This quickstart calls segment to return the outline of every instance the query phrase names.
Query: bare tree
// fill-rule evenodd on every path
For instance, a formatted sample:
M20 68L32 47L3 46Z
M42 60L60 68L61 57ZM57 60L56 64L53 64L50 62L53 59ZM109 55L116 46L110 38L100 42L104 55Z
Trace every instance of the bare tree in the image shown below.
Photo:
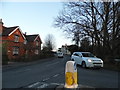
M55 39L53 35L52 34L48 34L45 39L45 43L44 44L43 49L46 49L48 51L53 51L51 50L55 49Z
M119 39L120 35L119 25L119 21L120 13L119 15L120 9L120 2L67 2L69 3L65 3L63 11L59 14L55 20L55 26L60 28L72 35L73 35L73 39L76 43L77 46L83 38L88 35L91 40L92 45L93 49L93 53L94 52L98 54L102 54L105 55L109 54L113 55L113 53L118 52L117 48L116 50L113 49L120 47L118 46L120 43ZM102 50L101 48L102 46ZM104 53L101 53L102 52Z

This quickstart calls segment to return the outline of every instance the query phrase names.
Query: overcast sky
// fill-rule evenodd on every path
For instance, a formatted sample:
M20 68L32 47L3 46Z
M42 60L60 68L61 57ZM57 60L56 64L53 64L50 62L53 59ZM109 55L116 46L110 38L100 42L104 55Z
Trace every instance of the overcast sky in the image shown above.
M4 23L4 26L9 27L16 26L20 26L21 29L23 33L26 32L30 35L31 34L39 34L44 44L45 37L49 34L53 34L54 38L55 36L56 46L58 48L62 47L61 46L66 44L69 45L71 44L71 41L66 38L65 35L62 30L53 27L54 18L56 18L59 13L62 9L63 5L63 2L2 2L0 6L1 9L2 7L2 11L0 11L1 14L0 19L1 17Z

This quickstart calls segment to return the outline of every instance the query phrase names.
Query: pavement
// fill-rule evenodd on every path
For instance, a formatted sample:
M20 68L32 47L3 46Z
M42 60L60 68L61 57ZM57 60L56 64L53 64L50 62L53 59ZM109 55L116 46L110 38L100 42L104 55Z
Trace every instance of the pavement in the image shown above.
M8 70L20 67L27 66L35 64L42 62L48 61L50 58L47 58L48 59L42 59L34 61L28 62L8 62L8 64L6 65L2 65L2 70L3 72ZM51 58L52 59L54 60L56 58L54 57Z

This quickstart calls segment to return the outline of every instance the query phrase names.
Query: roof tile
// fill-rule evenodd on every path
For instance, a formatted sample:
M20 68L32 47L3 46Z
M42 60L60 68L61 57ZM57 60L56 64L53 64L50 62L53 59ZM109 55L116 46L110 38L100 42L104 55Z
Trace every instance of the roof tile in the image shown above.
M19 26L15 26L13 27L3 27L3 31L2 36L7 36L14 30Z

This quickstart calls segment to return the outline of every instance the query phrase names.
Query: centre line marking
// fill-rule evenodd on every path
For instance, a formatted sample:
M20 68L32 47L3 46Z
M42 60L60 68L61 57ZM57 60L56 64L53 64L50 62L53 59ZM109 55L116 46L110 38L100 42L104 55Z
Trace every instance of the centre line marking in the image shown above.
M46 78L41 81L46 81L50 79L51 78Z
M57 62L50 64L46 65L47 67L50 66L54 65L58 63L59 63L61 62Z
M47 84L44 84L38 87L36 88L44 88L50 85Z
M37 82L33 84L28 86L28 88L31 88L39 84L41 82Z
M57 74L52 77L56 77L60 75L61 74Z

